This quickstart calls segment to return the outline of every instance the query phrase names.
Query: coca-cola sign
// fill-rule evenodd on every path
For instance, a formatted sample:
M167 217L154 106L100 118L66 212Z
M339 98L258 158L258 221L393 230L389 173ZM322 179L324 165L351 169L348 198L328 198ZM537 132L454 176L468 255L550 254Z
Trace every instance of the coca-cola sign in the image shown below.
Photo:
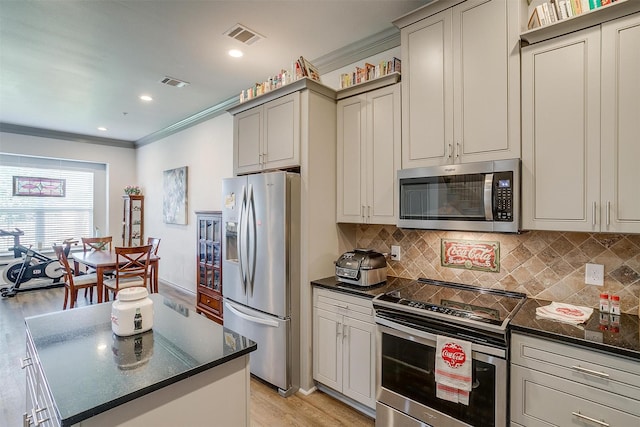
M457 344L452 342L448 342L442 347L441 354L442 359L452 368L457 368L461 366L465 363L466 359L466 355L462 347Z
M499 242L476 241L472 241L452 239L441 239L441 265L445 267L462 268L472 270L499 272L500 268L499 257Z

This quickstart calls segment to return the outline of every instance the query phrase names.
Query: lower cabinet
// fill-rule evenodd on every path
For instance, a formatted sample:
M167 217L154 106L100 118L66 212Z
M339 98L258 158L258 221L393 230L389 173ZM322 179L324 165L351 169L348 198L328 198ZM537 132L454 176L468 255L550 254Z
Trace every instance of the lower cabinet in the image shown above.
M43 372L36 355L34 344L29 336L27 336L26 347L26 357L22 363L22 367L26 372L26 411L23 415L23 426L29 426L33 425L45 427L57 427L61 425L58 415L53 403L53 399L46 384Z
M375 345L376 331L371 300L318 288L314 288L313 324L313 378L320 383L370 408L375 410L375 359L376 349Z
M574 425L613 426L640 426L640 372L637 361L543 339L513 333L511 349L511 425L534 426L547 426L551 425L564 426Z

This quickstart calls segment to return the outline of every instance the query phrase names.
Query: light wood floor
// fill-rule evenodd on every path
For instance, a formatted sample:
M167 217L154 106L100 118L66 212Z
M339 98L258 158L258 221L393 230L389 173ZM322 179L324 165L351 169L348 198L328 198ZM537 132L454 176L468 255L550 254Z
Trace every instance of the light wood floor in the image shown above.
M63 288L23 291L11 298L0 298L0 426L22 426L22 414L25 408L25 374L20 368L20 361L24 356L25 341L24 322L25 317L56 311L62 308ZM266 427L293 426L297 427L318 426L374 426L374 420L321 392L316 392L306 396L299 392L288 398L281 397L275 389L259 380L251 378L251 426L256 427ZM174 299L193 309L196 296L161 283L160 293ZM79 307L90 303L83 298L79 297Z

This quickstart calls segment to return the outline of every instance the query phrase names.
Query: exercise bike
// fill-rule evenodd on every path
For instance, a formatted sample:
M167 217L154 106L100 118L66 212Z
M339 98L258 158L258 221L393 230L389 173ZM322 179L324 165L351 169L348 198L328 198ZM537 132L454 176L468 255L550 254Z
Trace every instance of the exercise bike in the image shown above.
M22 258L9 264L3 271L3 278L5 283L11 286L0 289L0 295L3 297L13 297L17 292L30 290L57 287L65 285L61 280L64 275L64 269L60 264L57 259L49 257L39 252L20 244L20 236L24 235L23 231L16 228L15 231L7 231L0 229L0 237L5 237L12 236L14 239L14 246L8 249L14 252L14 258ZM20 286L37 279L51 279L53 282L46 282L36 288L32 287L25 289ZM63 241L65 255L69 254L71 248L71 244L76 244L79 242L69 239Z

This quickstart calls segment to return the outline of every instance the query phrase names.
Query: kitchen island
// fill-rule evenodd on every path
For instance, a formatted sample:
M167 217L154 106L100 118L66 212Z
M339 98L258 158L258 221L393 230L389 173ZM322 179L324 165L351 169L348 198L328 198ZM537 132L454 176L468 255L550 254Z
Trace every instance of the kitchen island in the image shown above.
M27 356L23 363L27 375L27 411L25 416L31 423L46 426L134 426L145 425L164 426L208 424L242 426L249 426L249 354L257 348L254 342L158 294L152 294L154 309L153 330L129 337L119 337L112 334L110 317L112 302L27 318Z

